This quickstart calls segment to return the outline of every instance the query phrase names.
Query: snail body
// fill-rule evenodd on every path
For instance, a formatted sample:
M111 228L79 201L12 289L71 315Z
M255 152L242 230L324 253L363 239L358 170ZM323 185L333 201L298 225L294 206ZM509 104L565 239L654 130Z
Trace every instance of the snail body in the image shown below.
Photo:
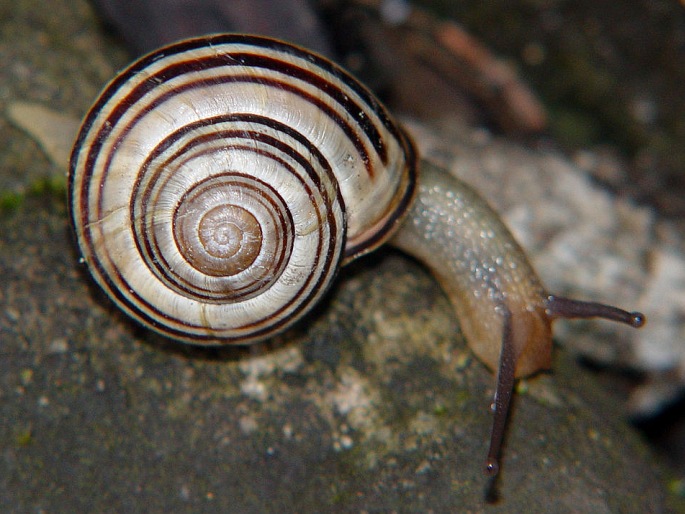
M410 140L370 92L339 67L303 49L267 38L238 35L220 35L180 42L147 55L127 68L107 86L85 119L72 152L69 177L70 214L81 254L96 281L123 310L140 322L166 336L195 344L243 344L270 337L304 316L327 290L341 265L388 242L425 262L449 294L469 344L479 358L498 374L494 422L486 473L497 474L499 450L515 378L549 368L551 353L551 321L557 317L604 317L640 327L643 315L597 304L549 296L517 243L497 215L472 189L442 170L418 159Z

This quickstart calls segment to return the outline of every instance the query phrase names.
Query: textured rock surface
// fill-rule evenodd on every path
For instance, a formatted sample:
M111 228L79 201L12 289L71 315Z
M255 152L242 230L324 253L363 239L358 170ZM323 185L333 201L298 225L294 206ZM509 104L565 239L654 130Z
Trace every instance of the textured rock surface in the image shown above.
M180 347L135 328L96 291L78 264L68 230L63 196L37 190L32 184L55 170L29 138L0 120L0 135L9 143L0 150L1 189L25 188L22 204L0 215L0 345L0 495L4 512L170 512L174 511L241 512L327 511L660 512L664 495L658 469L636 437L622 422L620 412L565 355L559 353L554 374L529 381L518 396L505 447L504 471L496 483L489 483L481 474L491 416L488 410L495 378L469 354L441 289L418 264L387 250L346 268L326 301L306 321L271 343L252 348L211 351ZM38 101L77 116L84 112L99 87L123 61L103 41L85 2L60 0L52 3L50 12L29 1L3 4L0 64L10 72L0 81L0 111L15 100ZM517 163L494 142L485 156L480 145L469 145L466 137L456 151L466 162ZM502 209L516 227L543 221L512 192ZM631 276L616 281L629 299L637 289ZM526 151L513 149L521 168L530 167ZM594 324L585 331L588 342L604 336ZM536 240L522 231L522 242L536 255ZM490 181L516 183L513 175ZM533 179L522 188L545 187Z
M460 507L478 512L485 507L488 484L481 473L490 421L488 406L493 390L493 376L469 355L439 288L418 265L390 252L361 262L342 273L338 286L314 316L270 345L219 352L184 349L137 330L96 293L76 265L59 199L46 208L37 198L2 222L2 372L0 493L9 511L170 512L184 509L244 512L395 510L448 512ZM663 497L658 472L636 437L621 421L620 410L609 403L575 365L561 357L553 374L529 382L527 392L518 396L505 450L504 470L497 487L501 500L491 510L541 512L658 512Z

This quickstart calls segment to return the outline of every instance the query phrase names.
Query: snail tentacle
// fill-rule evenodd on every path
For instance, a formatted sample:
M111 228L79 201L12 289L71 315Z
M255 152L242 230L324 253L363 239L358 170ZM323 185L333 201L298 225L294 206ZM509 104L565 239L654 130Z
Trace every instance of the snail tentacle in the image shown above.
M485 465L485 474L489 476L496 476L499 471L499 456L504 435L515 381L516 358L514 348L512 325L511 321L512 317L511 313L507 310L504 316L501 356L498 370L496 391L494 399L494 416L490 440L490 444Z
M612 306L596 302L592 302L576 300L554 295L548 295L545 301L546 311L550 319L560 318L571 319L576 318L580 319L587 318L601 318L626 324L635 328L641 328L646 322L646 318L644 314L636 311L631 312Z

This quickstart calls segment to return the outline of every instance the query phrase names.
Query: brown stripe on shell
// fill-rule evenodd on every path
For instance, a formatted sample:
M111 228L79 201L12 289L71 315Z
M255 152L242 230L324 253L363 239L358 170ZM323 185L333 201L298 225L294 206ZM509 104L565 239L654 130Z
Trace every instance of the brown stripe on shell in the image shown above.
M335 82L330 81L305 68L284 60L256 53L233 51L199 57L191 56L187 59L170 64L149 76L119 102L121 106L132 105L152 90L178 77L217 68L237 66L243 66L273 71L290 78L295 78L309 84L319 91L325 92L333 101L342 107L364 132L379 156L383 164L387 164L387 147L379 131L367 113L374 113L386 128L399 140L399 132L379 102L355 80L341 69L330 65L327 61L320 59L313 59L310 53L282 52L285 47L279 48L270 47L271 50L278 50L287 55L293 55L309 64L313 64L333 75L363 101L365 105L360 105ZM243 80L257 82L263 85L270 84L281 87L310 101L330 116L333 111L323 100L316 99L285 81L270 79L263 76L255 77L243 76ZM213 85L218 83L231 81L230 77L213 77L205 81L196 81L191 83L191 87L198 85ZM190 50L198 48L185 48L175 53L173 47L163 56L178 55ZM120 118L114 110L110 121L114 126ZM355 132L351 128L345 133L349 136ZM235 75L235 81L241 80L241 75ZM336 122L340 124L340 117L336 115ZM219 46L212 46L217 51ZM362 155L369 155L366 151Z
M134 226L135 242L139 252L150 268L156 269L158 277L171 288L192 299L204 301L208 303L224 303L228 301L238 301L252 297L260 288L273 282L280 274L267 281L249 285L242 288L232 289L229 295L193 284L180 275L171 273L171 268L159 248L154 231L149 237L146 226L137 227L137 222ZM259 183L269 190L269 195L259 194L261 190L256 187L238 181L222 183L227 186L236 185L254 190L263 202L276 204L270 195L277 194L281 204L286 203L271 186L249 175L238 173L226 173L211 176L212 179L235 177L249 178L251 181ZM289 252L285 244L283 249L280 253L280 258L274 263L274 268L282 270L286 256ZM289 221L281 219L280 225L294 226L291 216L286 210L285 214ZM143 210L140 216L143 220L147 219L147 204L143 202ZM179 199L178 206L184 199L187 194ZM270 212L280 213L280 209L274 209ZM154 200L151 205L155 205ZM310 190L306 188L310 194Z
M308 102L336 123L352 143L359 154L370 177L374 177L374 171L368 149L353 127L331 107L323 100L300 89L288 82L275 80L248 74L243 75L233 75L207 78L181 84L159 96L152 102L137 117L142 117L149 111L158 107L167 100L182 92L200 87L215 86L220 84L237 83L253 83L262 86L270 86L276 89L287 91L300 97ZM127 110L127 106L130 101L136 101L140 99L134 92L119 104L124 111L120 114L116 113L119 107L113 110L113 115L108 119L108 123L115 124ZM121 132L120 140L125 136L125 132ZM382 157L387 161L387 151ZM98 135L98 140L102 137Z
M129 67L112 81L90 110L80 132L71 157L71 172L69 176L69 203L73 225L78 227L77 212L87 211L87 196L80 195L79 209L73 209L73 179L79 151L91 127L95 122L104 106L129 80L145 70L157 61L186 52L203 48L235 45L240 46L251 45L255 47L273 50L311 62L340 79L363 100L378 117L382 124L400 142L404 137L397 125L393 123L385 109L368 90L343 69L324 58L296 46L269 38L238 34L223 34L186 40L145 56ZM99 147L125 110L112 114L96 137L93 145ZM93 160L98 151L91 151L86 160L85 169L92 169ZM148 82L150 88L158 85L155 81ZM225 59L222 65L232 64ZM230 54L223 54L224 58Z
M234 55L243 65L268 69L281 73L287 76L296 78L312 85L318 90L323 91L344 109L364 132L379 156L383 164L387 166L388 158L387 146L382 136L370 118L364 113L370 110L375 113L374 106L367 104L365 110L336 84L321 77L311 71L277 59L257 54L240 53ZM312 99L312 103L332 117L332 110L322 99ZM284 89L288 89L298 95L298 90L286 82L278 81ZM347 135L351 136L347 129L341 126ZM372 168L369 173L373 175Z
M366 87L344 69L324 57L296 45L267 37L239 34L219 34L186 40L167 47L163 57L204 48L208 46L215 48L226 45L244 46L248 45L270 51L276 51L282 54L292 56L314 64L343 82L376 114L384 127L398 140L402 139L401 129L393 121L385 108ZM161 57L149 54L131 71L134 73L148 66Z
M102 281L102 285L116 302L133 317L163 333L168 336L196 343L242 343L266 337L277 332L301 312L308 310L309 305L324 292L322 284L330 284L340 264L342 252L333 263L334 253L330 245L322 268L329 271L320 275L313 287L308 287L311 276L299 290L309 289L313 293L305 298L301 298L297 308L287 316L275 322L271 319L259 321L228 329L232 335L223 335L219 332L207 334L208 327L200 325L192 325L170 316L142 299L114 266L109 263L115 275L112 279L93 252L93 259L89 263ZM296 300L292 299L286 304L270 315L275 316L284 312ZM316 267L322 255L320 242L315 263ZM131 301L121 291L128 291L132 297ZM139 305L147 305L149 313L141 309ZM172 328L172 324L186 327L182 329ZM92 248L92 240L88 238L87 244ZM188 334L188 329L197 330L192 334ZM268 327L254 328L268 323ZM164 320L166 324L160 325L159 320Z
M315 284L311 286L311 275L300 288L300 292L309 289L313 294L306 298L300 298L298 294L271 315L276 317L287 311L298 297L301 303L290 315L276 322L269 320L269 326L264 328L254 328L267 323L267 319L230 329L232 336L223 337L219 334L203 334L194 333L191 338L185 329L172 329L169 323L178 324L191 329L203 332L207 331L207 327L199 325L191 325L171 317L143 300L128 283L108 258L109 268L115 271L115 280L111 279L97 258L92 239L87 231L86 244L93 259L89 264L95 268L113 298L133 316L162 332L172 337L188 340L209 342L224 339L228 342L235 340L240 343L243 337L235 334L248 333L248 339L262 338L279 331L281 326L289 322L291 317L306 310L311 302L322 294L323 284L328 284L334 276L341 257L336 258L338 262L333 262L334 254L332 244L327 252L322 251L323 240L319 239L315 264L319 268L318 261L323 257L325 261L324 266L328 271L320 275ZM318 150L300 134L286 126L269 119L258 116L246 116L232 115L224 118L235 121L266 122L271 126L275 124L282 125L282 129L305 145L317 158L320 164L327 162ZM331 240L338 236L338 229L334 219L329 223ZM120 292L115 282L121 284L123 292L128 290L134 300L130 300ZM310 178L314 183L318 182L318 175L310 168ZM278 140L271 138L273 143L283 150L287 148ZM339 189L335 187L337 200L344 206ZM300 163L309 164L302 156L298 156ZM330 167L326 164L329 178L333 177ZM166 325L160 327L159 319L165 320ZM344 247L344 227L339 234L343 234L342 245ZM322 219L321 213L317 208L317 218ZM332 209L327 208L327 214L331 215ZM143 310L144 305L151 314ZM321 193L326 196L325 187ZM330 205L330 198L326 204ZM267 136L258 135L263 138Z
M142 177L146 175L145 171L156 158L187 133L207 125L235 122L245 122L253 124L262 124L275 131L280 131L298 141L314 156L327 177L328 184L336 185L335 177L329 163L316 147L301 134L289 127L266 117L251 115L232 114L213 117L184 126L168 136L151 152L138 175L131 197L141 198L140 202L132 202L130 209L130 220L137 220L145 217L135 212L134 206L154 204L150 196L150 187L141 194L140 190ZM314 171L310 162L301 155L292 153L291 148L275 138L255 131L235 130L224 130L209 134L205 134L186 143L167 159L165 164L177 158L196 144L215 139L238 137L257 140L270 145L288 155L300 165L321 195L326 205L329 206L332 199L328 197L327 189L323 188L318 173ZM145 229L136 227L133 231L137 234L134 239L141 255L147 255L150 262L165 276L160 263L155 263L155 258L164 259L153 250L147 238L139 236ZM146 183L156 183L158 175L162 173L165 166L159 164L157 174L147 179ZM335 187L338 202L344 209L344 201L339 189ZM334 226L334 220L330 218L332 211L328 206L329 222ZM213 297L212 303L220 303L221 297ZM285 166L285 162L274 156L272 158ZM303 184L310 196L314 193ZM189 290L185 290L185 295L194 296ZM199 294L197 299L206 298ZM141 248L141 240L146 243ZM103 216L101 211L97 216ZM242 147L249 150L255 149Z
M406 161L404 170L401 174L402 182L396 189L404 194L400 196L395 196L394 201L387 207L385 216L381 217L376 224L357 236L354 240L349 240L345 250L343 265L358 257L372 251L381 245L395 232L406 215L415 197L419 178L418 158L414 150L414 145L408 136L402 131L400 140L404 151Z

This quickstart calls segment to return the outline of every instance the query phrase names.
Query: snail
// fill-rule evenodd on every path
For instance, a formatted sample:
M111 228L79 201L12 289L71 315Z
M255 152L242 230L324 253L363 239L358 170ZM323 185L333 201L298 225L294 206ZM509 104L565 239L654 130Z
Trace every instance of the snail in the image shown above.
M225 34L187 40L162 48L133 63L107 85L85 118L71 154L69 177L69 210L79 250L94 279L121 309L144 325L168 337L197 345L245 344L270 337L304 316L328 289L339 267L387 242L424 262L438 279L451 300L470 348L483 363L497 372L493 427L485 467L486 475L498 474L500 448L515 379L551 367L551 323L557 318L604 318L640 327L646 319L641 313L550 295L542 285L523 252L494 210L467 185L417 156L412 141L371 92L338 66L304 49L264 37Z

